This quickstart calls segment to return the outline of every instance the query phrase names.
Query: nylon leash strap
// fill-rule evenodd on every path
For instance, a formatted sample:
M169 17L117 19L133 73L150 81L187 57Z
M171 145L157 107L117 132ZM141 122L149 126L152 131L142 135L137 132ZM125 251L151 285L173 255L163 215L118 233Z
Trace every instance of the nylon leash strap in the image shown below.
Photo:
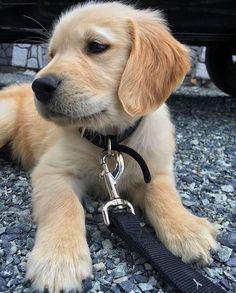
M157 272L160 272L164 279L171 284L177 292L188 293L225 293L225 291L196 271L190 266L184 263L178 258L173 255L156 237L142 228L136 215L124 210L120 211L111 210L110 214L110 224L108 228L122 239L135 251L145 257Z
M117 181L119 180L124 170L124 163L122 155L120 153L109 150L104 152L101 161L101 165L103 169L100 175L104 180L111 200L105 204L102 211L104 220L105 223L112 232L116 234L122 239L135 251L144 256L157 271L161 273L163 277L167 282L171 283L177 292L188 293L225 293L225 291L213 283L176 257L154 236L150 233L146 232L140 225L139 221L135 214L134 209L131 203L125 200L120 198L116 188ZM111 160L115 161L115 168L111 172L109 168L109 161Z

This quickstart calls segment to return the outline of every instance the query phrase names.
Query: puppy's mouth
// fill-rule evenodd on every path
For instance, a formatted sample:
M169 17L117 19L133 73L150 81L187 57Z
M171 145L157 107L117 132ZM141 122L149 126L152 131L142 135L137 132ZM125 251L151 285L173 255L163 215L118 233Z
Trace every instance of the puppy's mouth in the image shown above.
M76 122L85 122L89 120L94 120L98 119L108 111L105 109L102 110L91 114L79 116L67 115L63 113L55 111L50 109L48 112L48 118L54 120L54 119L58 120L58 119L63 121L67 120L66 121L75 123Z

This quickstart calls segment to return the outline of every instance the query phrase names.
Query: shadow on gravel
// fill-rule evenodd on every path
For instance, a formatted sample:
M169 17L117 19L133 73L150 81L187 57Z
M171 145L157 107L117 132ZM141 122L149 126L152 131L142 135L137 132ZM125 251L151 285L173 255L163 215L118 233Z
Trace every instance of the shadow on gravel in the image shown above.
M200 118L206 118L208 119L213 118L220 121L226 117L228 118L231 117L236 121L236 97L225 96L211 97L194 96L178 95L173 94L169 99L167 103L172 113L176 119L179 115L190 116L194 116Z

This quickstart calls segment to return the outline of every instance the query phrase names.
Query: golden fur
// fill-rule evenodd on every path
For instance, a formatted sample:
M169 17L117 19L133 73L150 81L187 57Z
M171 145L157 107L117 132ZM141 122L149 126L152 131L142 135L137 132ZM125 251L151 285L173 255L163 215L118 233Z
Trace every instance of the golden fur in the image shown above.
M64 14L55 26L49 45L50 63L37 74L36 78L51 74L58 76L62 81L53 100L46 105L35 99L36 111L32 91L30 85L18 85L3 89L0 93L0 148L10 141L14 157L27 167L34 168L32 173L34 218L38 226L35 244L28 261L27 276L32 282L34 288L41 290L46 286L50 292L58 293L63 288L65 293L74 288L81 288L81 281L92 273L91 260L85 234L84 212L80 200L87 192L104 194L104 185L99 179L100 168L99 163L101 151L79 135L78 128L85 127L105 134L119 132L132 125L141 116L145 116L135 133L124 142L141 154L149 166L152 176L152 182L146 185L143 181L142 175L135 161L125 156L125 173L118 185L119 192L129 193L129 198L145 212L161 240L175 255L179 256L186 262L195 261L208 262L210 258L209 250L215 247L215 229L206 219L196 217L183 207L175 185L173 170L174 138L174 129L170 120L167 107L164 103L173 90L180 84L189 68L189 59L188 50L171 36L159 11L138 10L130 6L113 2L111 3L90 3L86 5L75 7ZM88 54L85 48L90 39L111 45L108 50L98 55Z

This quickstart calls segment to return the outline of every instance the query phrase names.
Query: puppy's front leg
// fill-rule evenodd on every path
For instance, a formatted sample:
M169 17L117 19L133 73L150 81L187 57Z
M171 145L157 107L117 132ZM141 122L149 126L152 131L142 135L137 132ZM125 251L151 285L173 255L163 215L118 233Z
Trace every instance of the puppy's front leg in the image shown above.
M34 190L33 195L33 204L34 216L38 226L34 248L29 258L27 268L27 276L32 282L33 287L41 291L47 288L50 293L69 292L69 290L80 290L82 280L88 277L91 273L91 260L89 250L86 239L84 211L82 206L71 185L71 178L65 175L56 173L57 169L48 171L42 163L35 170L32 176L32 181Z
M198 261L206 263L210 260L210 256L209 251L216 248L215 235L216 237L216 231L207 219L195 216L183 207L178 193L175 187L173 178L169 175L160 174L153 178L152 182L148 187L147 193L144 199L144 205L145 211L156 232L163 243L168 247L171 252L177 256L180 256L184 262Z

